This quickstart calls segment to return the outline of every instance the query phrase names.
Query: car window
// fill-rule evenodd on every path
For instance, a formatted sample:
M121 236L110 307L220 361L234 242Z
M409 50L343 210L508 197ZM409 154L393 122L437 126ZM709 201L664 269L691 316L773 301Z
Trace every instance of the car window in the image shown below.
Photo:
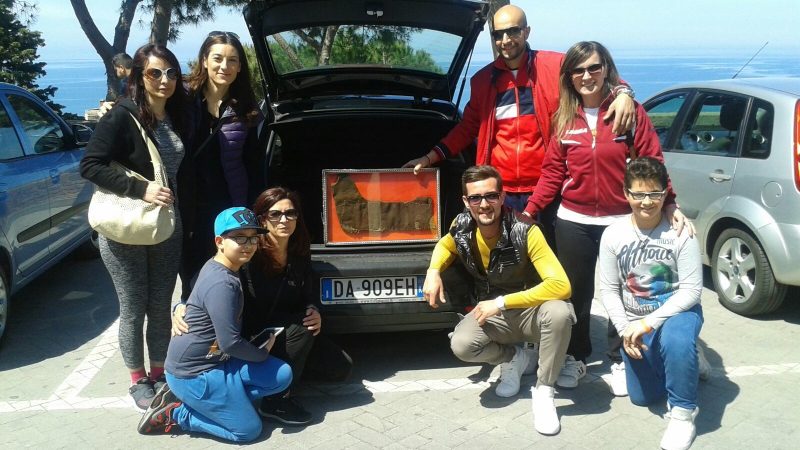
M773 129L774 109L772 104L756 98L752 109L753 113L749 116L747 130L744 141L742 156L748 158L765 159L769 157L773 133Z
M341 25L334 28L335 36L331 45L324 44L331 31L327 26L312 27L278 33L265 37L278 74L284 74L296 71L339 66L352 67L363 65L405 68L441 74L448 72L452 61L462 41L460 36L433 30L399 26L377 25Z
M668 142L669 132L681 108L684 104L687 97L688 93L684 92L678 92L676 93L670 93L663 96L648 104L647 109L648 115L658 135L661 146L664 151L668 150Z
M4 106L0 102L0 160L7 160L24 156L24 152L9 116Z
M714 154L724 156L733 156L737 154L738 143L747 102L746 98L726 94L714 93L701 93L698 99L694 104L676 147L681 150Z
M34 153L38 154L61 150L66 147L63 131L57 121L37 104L25 97L17 95L9 95L8 99L21 123L24 132L33 147Z

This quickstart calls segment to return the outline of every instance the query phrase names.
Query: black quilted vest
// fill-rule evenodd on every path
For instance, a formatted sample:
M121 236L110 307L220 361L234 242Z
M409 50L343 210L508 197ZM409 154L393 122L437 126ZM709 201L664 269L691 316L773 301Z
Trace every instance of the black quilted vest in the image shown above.
M519 221L510 209L503 206L501 220L501 235L495 247L490 252L488 271L484 269L480 259L476 238L477 224L468 212L461 213L456 218L450 230L461 260L468 272L475 278L475 298L480 301L528 289L542 281L528 257L527 244L528 231L532 225Z

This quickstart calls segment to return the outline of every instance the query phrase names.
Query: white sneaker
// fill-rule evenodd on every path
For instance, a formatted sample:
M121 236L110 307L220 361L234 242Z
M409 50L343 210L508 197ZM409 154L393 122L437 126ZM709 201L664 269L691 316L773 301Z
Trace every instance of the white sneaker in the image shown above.
M712 373L712 369L710 364L706 358L703 350L701 346L697 343L698 370L699 374L699 379L704 381L710 378Z
M524 371L523 370L523 375L530 375L535 373L538 366L539 353L538 350L538 345L531 343L524 343L522 349L527 353L529 360L528 364Z
M572 355L567 355L559 376L556 382L556 386L567 389L572 389L578 386L578 381L586 375L586 365L581 361L576 360Z
M520 379L525 369L528 365L529 359L528 353L520 347L515 346L515 354L510 362L501 364L501 371L500 380L495 390L496 395L500 397L511 397L517 394L520 388Z
M534 426L537 432L544 435L554 435L560 432L560 424L556 409L554 402L554 388L550 386L540 385L531 388L532 400L532 410L534 417Z
M669 422L660 444L661 449L666 450L685 450L689 449L696 435L696 429L694 421L699 412L699 407L692 410L673 406L669 412Z
M625 364L624 362L611 364L611 375L609 383L610 391L614 396L623 397L628 396L627 383L626 379Z

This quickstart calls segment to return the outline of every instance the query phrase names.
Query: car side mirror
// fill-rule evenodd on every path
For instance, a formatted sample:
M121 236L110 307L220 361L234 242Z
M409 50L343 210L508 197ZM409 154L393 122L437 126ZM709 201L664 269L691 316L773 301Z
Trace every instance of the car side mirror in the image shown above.
M85 125L81 124L72 124L72 132L74 136L77 145L81 146L86 145L89 141L93 132L93 129Z

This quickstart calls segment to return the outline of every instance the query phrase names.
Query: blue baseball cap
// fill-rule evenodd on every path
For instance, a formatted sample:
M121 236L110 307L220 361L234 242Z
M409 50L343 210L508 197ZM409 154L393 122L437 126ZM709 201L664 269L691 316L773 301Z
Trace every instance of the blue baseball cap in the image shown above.
M221 236L232 231L243 229L254 229L260 234L266 234L267 230L261 226L255 214L250 210L244 207L232 207L220 212L217 216L214 223L215 236Z

